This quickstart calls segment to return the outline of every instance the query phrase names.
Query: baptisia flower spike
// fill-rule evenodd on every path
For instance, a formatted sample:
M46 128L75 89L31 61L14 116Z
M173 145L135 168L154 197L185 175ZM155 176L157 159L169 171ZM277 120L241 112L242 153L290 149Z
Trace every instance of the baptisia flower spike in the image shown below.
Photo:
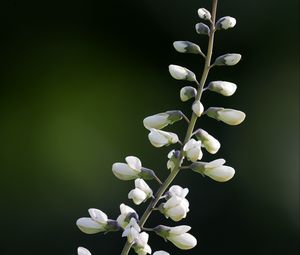
M193 248L197 245L197 241L195 237L188 233L187 233L191 228L190 226L184 225L179 226L175 227L170 227L162 225L160 225L154 228L154 229L156 233L157 234L165 239L169 240L171 242L177 247L180 249L184 250L188 250Z
M120 229L119 223L113 220L109 220L106 214L100 210L92 208L88 210L90 217L83 217L78 219L76 223L76 224L81 231L87 234L95 234L100 232L117 231Z
M246 115L244 112L232 109L226 109L219 107L210 107L206 112L206 114L210 117L223 122L229 125L238 125L243 122L246 116Z
M168 145L177 143L179 141L178 137L175 133L169 132L164 131L151 128L148 137L151 144L155 147L159 147L168 146Z
M183 149L184 153L188 160L189 160L193 162L198 161L196 160L201 160L203 155L201 148L201 141L196 141L196 140L192 138L184 145Z
M78 247L77 251L78 255L92 255L90 252L90 251L83 247Z
M189 211L189 203L187 199L185 198L189 191L187 187L184 189L177 185L174 185L169 189L168 196L169 197L166 203L161 204L159 208L160 212L162 213L168 218L170 217L172 220L177 222L184 218L186 218L186 216Z
M235 172L233 168L228 166L224 166L226 160L222 159L218 159L208 163L206 162L196 162L191 165L191 169L196 172L198 172L209 177L214 180L220 182L224 182L228 181L234 176Z
M142 179L139 178L135 180L135 189L131 190L128 195L128 198L133 200L133 202L137 205L142 204L140 203L144 202L153 195L153 192L146 182Z

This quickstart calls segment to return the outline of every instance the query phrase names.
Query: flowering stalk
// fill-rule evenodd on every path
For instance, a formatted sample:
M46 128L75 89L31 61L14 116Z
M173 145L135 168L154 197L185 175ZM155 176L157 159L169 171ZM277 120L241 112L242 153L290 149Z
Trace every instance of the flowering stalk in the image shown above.
M217 6L218 0L212 0L212 14L210 28L210 32L209 36L207 54L205 58L205 62L203 71L200 83L197 82L198 88L196 96L195 101L200 101L205 83L210 69L213 50L215 27L216 16ZM159 201L161 196L162 196L173 181L177 175L180 170L182 160L184 155L182 146L180 153L179 158L173 170L168 177L161 186L157 192L153 201L151 201L141 218L139 224L142 228L153 210L156 206ZM185 144L191 139L195 126L198 117L193 111L191 118L187 131L185 136L184 143ZM121 255L127 255L132 245L127 241L122 251Z
M194 131L198 118L205 115L230 125L238 125L244 120L245 114L241 111L219 107L210 107L204 111L204 107L200 101L204 91L210 91L218 93L224 96L232 96L235 92L237 87L233 82L217 81L212 81L204 88L210 69L215 66L231 66L237 64L241 58L240 54L230 53L218 57L211 63L214 41L214 35L217 30L226 30L235 26L236 20L228 15L216 21L216 15L218 0L212 0L212 13L202 7L198 11L198 16L202 19L210 22L210 27L203 23L198 23L195 27L198 34L208 36L208 44L206 56L197 44L187 41L176 41L173 45L177 52L197 54L205 58L204 68L199 82L195 74L187 68L176 65L169 65L170 76L178 80L185 80L197 83L197 89L189 85L180 90L180 99L185 102L192 98L195 100L192 105L192 114L190 120L180 111L169 111L153 115L144 119L143 124L150 132L148 136L151 144L158 148L178 143L181 145L180 150L172 150L168 155L167 168L171 170L169 176L162 183L153 170L143 167L140 159L134 156L129 156L125 158L126 163L114 163L112 169L115 176L119 179L125 181L134 180L135 188L129 192L128 197L137 205L144 203L151 199L148 206L140 218L135 210L124 204L119 205L121 213L116 220L110 220L107 215L100 210L94 209L89 210L90 217L84 217L77 220L77 225L82 232L89 234L95 234L101 232L123 231L122 236L128 238L120 255L128 255L131 248L139 255L153 254L151 248L148 244L149 234L146 232L154 232L180 249L187 250L196 246L197 239L188 232L192 227L184 225L173 227L162 225L153 228L143 227L153 211L160 211L165 217L177 222L186 217L189 210L189 202L186 198L189 190L176 185L169 187L181 169L190 169L219 182L226 182L234 176L235 170L229 166L225 166L225 159L219 159L209 162L199 161L203 158L202 147L212 154L217 153L221 145L218 140L201 128ZM188 126L183 143L179 139L177 134L160 130L180 120L186 119ZM155 194L145 180L155 179L161 185ZM89 251L81 247L77 250L79 255L90 255ZM153 255L169 255L164 251L155 251ZM184 159L193 162L188 166L182 166ZM158 205L163 198L167 201Z

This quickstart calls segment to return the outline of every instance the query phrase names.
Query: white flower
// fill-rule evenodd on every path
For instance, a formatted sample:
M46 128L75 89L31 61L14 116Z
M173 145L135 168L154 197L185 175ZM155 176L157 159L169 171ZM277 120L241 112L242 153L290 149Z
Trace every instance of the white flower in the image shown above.
M169 253L161 250L162 251L157 251L152 254L154 255L171 255Z
M91 255L90 251L83 247L78 247L77 251L78 255Z
M142 232L135 238L133 247L135 251L138 255L142 255L151 254L152 252L151 247L147 244L148 242L149 236L146 232Z
M233 28L236 24L236 19L232 17L228 16L227 16L220 18L216 23L216 28L218 29L222 29L226 30L230 28Z
M196 141L196 140L192 138L184 145L183 150L186 156L190 161L194 162L201 159L203 155L201 148L201 141Z
M204 130L203 129L199 129L196 134L196 136L202 143L202 147L206 147L205 148L209 153L214 154L219 150L221 145L220 144L218 140L214 138L214 137Z
M106 214L100 210L91 208L91 209L88 210L91 217L83 217L78 219L76 223L76 224L81 231L87 234L93 234L106 231L107 224L108 218Z
M202 52L199 46L196 44L189 41L175 41L173 44L175 50L181 53L187 53L198 54Z
M131 218L129 223L126 227L122 234L122 237L127 237L128 242L131 243L137 238L141 229L137 223L135 218Z
M194 87L188 86L183 87L180 91L180 97L183 102L187 101L192 98L196 96L197 92L197 91Z
M242 56L239 54L234 53L230 53L217 57L214 64L218 66L226 65L229 66L235 65L240 61Z
M202 104L199 100L198 100L194 102L192 106L192 109L195 114L199 117L201 116L204 110L204 108Z
M236 84L232 83L233 82L219 81L212 81L214 82L210 82L209 86L208 84L208 88L211 92L212 91L222 94L224 96L230 96L234 94L237 88Z
M206 20L210 20L211 19L211 15L209 11L208 10L204 8L200 8L199 10L198 8L198 16L202 19Z
M234 176L235 172L233 168L228 166L224 166L224 165L226 161L223 159L218 159L208 163L206 162L197 162L192 164L191 167L193 171L198 172L209 177L214 180L220 182L225 182L229 180Z
M120 179L123 180L130 180L138 178L141 171L142 165L140 159L134 156L129 156L125 158L127 164L123 163L114 163L112 167L112 170L115 176Z
M120 206L120 210L121 214L118 216L117 221L122 228L125 228L128 224L130 220L128 217L130 216L137 215L136 211L130 207L122 203Z
M173 144L178 142L178 137L175 133L167 132L151 128L148 137L150 141L151 144L155 147L161 147L167 145Z
M177 185L173 185L169 190L167 193L168 197L168 200L160 206L160 210L168 219L169 217L173 220L177 222L186 217L186 216L189 211L189 203L187 199L185 198L189 191L188 188L183 189L183 188Z
M186 68L176 65L169 65L169 71L171 75L174 79L181 80L196 81L196 77L194 73Z
M197 245L197 241L195 237L188 233L187 233L191 228L190 226L182 225L183 226L171 227L167 234L166 239L170 241L177 247L183 250L186 250L191 249Z
M151 189L144 180L139 178L135 180L135 189L131 190L128 195L128 198L133 200L134 203L138 205L145 201L150 197L152 196L153 192Z
M226 109L219 107L210 107L206 112L208 116L214 118L223 122L229 125L237 125L243 122L246 116L246 115L244 112L232 109Z

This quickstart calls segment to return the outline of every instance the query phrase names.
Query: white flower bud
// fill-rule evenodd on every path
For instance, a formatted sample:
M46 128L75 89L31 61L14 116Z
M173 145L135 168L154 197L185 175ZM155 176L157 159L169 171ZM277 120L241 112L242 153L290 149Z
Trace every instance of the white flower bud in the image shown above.
M171 227L160 225L154 229L156 233L157 234L170 241L177 247L183 250L186 250L191 249L197 245L197 241L195 237L188 233L187 233L191 228L190 226L184 225L179 226L175 227Z
M192 106L192 109L195 114L199 117L201 116L204 110L204 105L203 107L202 103L198 100L194 102Z
M162 113L161 113L146 117L143 121L143 123L146 129L150 129L153 128L157 129L161 129L165 127L170 124L174 124L173 123L182 119L182 112L180 111L175 111L169 111Z
M148 242L149 236L146 232L142 232L135 238L133 247L135 251L138 255L142 255L151 254L152 252L151 247L147 244Z
M226 161L223 159L218 159L213 161L206 163L208 162L198 162L194 163L191 165L191 169L196 172L200 173L207 176L216 181L221 182L225 182L229 180L234 176L235 172L233 168L228 166L224 166L224 165Z
M135 218L131 218L129 223L124 230L122 234L122 237L127 237L128 242L131 243L137 238L141 229L137 223Z
M141 171L142 166L141 162L137 157L133 156L129 156L125 158L127 164L123 163L114 163L112 167L112 170L115 176L120 179L123 180L132 180L138 178Z
M196 32L201 35L203 34L204 35L209 35L210 33L210 29L206 24L202 23L197 23L195 26Z
M178 137L175 133L167 132L151 128L148 137L149 139L151 144L155 147L160 147L165 146L176 143L179 141Z
M241 55L239 54L234 53L230 53L221 56L216 59L214 64L218 66L226 65L228 66L232 66L237 64L241 59Z
M92 208L88 210L90 217L85 217L79 218L76 222L76 224L81 231L87 234L93 234L110 230L108 227L108 218L106 214L100 210Z
M125 228L128 224L129 223L131 218L133 217L137 218L138 217L136 211L130 207L122 203L120 206L120 210L121 214L118 216L117 221L122 228Z
M190 140L184 145L183 150L188 160L194 162L201 159L203 155L201 148L201 141L197 141L193 138Z
M169 71L171 75L174 79L181 80L196 81L196 77L194 73L186 68L176 65L169 65Z
M236 24L236 19L232 17L228 16L227 16L220 18L216 23L216 29L222 29L226 30L230 28L233 28Z
M175 41L173 44L175 50L181 53L187 53L198 54L202 52L199 46L196 44L189 41Z
M77 251L78 255L91 255L90 251L83 247L78 247Z
M208 88L211 91L216 92L223 95L224 96L230 96L234 94L237 88L236 84L232 83L233 82L219 81L214 81L209 83Z
M144 180L139 178L135 180L135 189L131 190L128 195L128 198L133 200L134 203L138 205L145 201L150 197L152 196L153 192L151 189Z
M196 134L196 137L201 141L202 145L209 153L214 154L218 151L221 145L220 145L219 141L209 134L209 133L202 129L199 129Z
M183 102L187 101L192 98L196 96L197 92L197 91L194 87L188 86L184 87L180 90L180 97Z
M198 16L202 19L206 20L210 20L211 19L211 15L209 11L208 10L204 8L200 8L199 10L198 8Z
M223 122L229 125L237 125L243 122L246 116L244 112L232 109L226 109L218 107L210 107L206 112L208 116L214 118Z
M184 218L186 218L186 216L189 211L189 203L187 199L176 196L170 196L172 197L168 199L167 202L162 205L161 212L168 218L170 217L173 221L177 222Z

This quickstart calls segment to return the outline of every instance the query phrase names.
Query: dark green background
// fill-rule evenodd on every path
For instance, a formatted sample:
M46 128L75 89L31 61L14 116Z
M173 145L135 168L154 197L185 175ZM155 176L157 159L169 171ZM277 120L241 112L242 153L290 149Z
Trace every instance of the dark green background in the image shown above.
M157 0L111 1L76 0L52 1L1 1L0 11L1 51L1 151L1 255L75 254L78 245L88 247L93 254L119 254L125 240L120 238L120 233L89 236L83 234L75 226L76 218L87 215L87 209L91 207L100 208L112 218L118 217L120 202L133 206L126 196L133 183L119 181L111 174L111 165L129 155L141 157L144 166L155 169L161 178L167 177L166 155L170 148L156 149L149 144L142 120L145 116L170 109L181 109L190 114L190 103L182 103L179 99L180 88L189 83L172 80L166 68L171 63L186 66L200 76L203 63L200 57L176 53L172 47L173 40L189 40L199 43L205 50L207 38L194 33L194 24L199 22L196 11L199 7L210 8L210 1L161 1ZM209 80L228 80L238 84L237 94L230 98L224 98L219 95L205 94L203 100L205 106L222 106L240 109L247 113L247 120L241 126L229 127L208 118L201 119L197 126L205 128L222 142L222 147L216 157L224 157L229 165L236 169L236 177L226 184L216 183L191 172L181 173L174 183L190 188L191 211L182 223L193 226L192 233L198 238L198 245L194 250L183 252L151 234L149 243L154 250L164 249L174 254L251 254L268 255L280 254L298 255L299 221L299 64L298 13L299 5L297 0L275 1L249 1L219 1L218 16L231 15L238 19L237 28L217 33L214 57L229 52L240 52L243 56L241 63L234 67L212 69ZM157 214L146 224L150 227L159 223L177 225ZM166 130L175 130L182 137L187 126L183 122ZM216 158L205 154L206 161Z

